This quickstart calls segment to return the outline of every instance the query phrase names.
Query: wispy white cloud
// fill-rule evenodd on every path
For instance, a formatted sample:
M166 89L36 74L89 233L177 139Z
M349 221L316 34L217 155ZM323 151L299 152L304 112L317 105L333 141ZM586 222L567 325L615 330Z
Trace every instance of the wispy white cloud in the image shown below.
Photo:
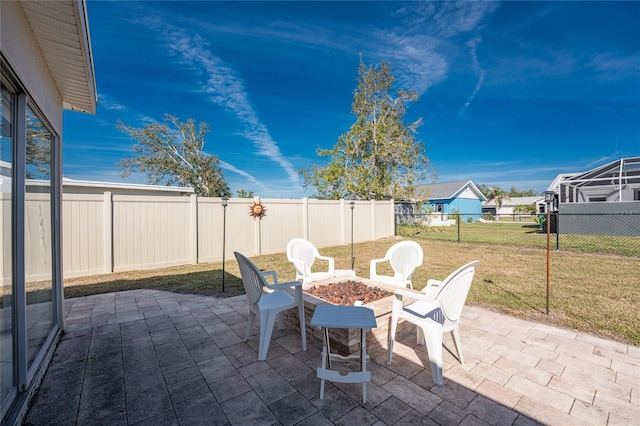
M621 55L615 52L607 52L596 55L588 64L588 66L610 79L615 79L626 78L630 76L638 76L640 73L640 52L635 52L629 55Z
M258 180L251 174L242 170L241 170L227 162L220 160L220 167L223 169L236 174L244 178L249 182L254 185L256 185L265 190L264 184Z
M459 114L462 115L466 112L471 103L475 98L479 91L482 86L484 80L485 72L480 66L477 56L476 49L477 45L480 41L479 37L467 42L467 46L470 48L470 52L472 60L472 65L478 77L478 79L474 90L463 106L460 110Z
M492 1L462 1L452 2L447 1L438 3L438 8L434 11L433 18L433 25L435 30L444 37L449 37L474 30L480 25L485 17L495 11L499 3Z
M417 35L406 35L393 32L383 31L378 34L378 42L375 46L376 50L373 54L377 59L391 62L400 84L405 88L414 90L421 94L425 93L428 88L445 80L447 76L448 66L446 58L437 51L439 41L430 36L421 34Z
M155 122L156 120L144 114L134 111L130 108L120 103L112 97L101 93L99 96L98 108L103 108L110 113L121 114L126 114L131 119L137 122L150 123ZM115 121L111 122L104 119L99 120L101 125L111 126L115 125ZM124 118L120 117L119 118L124 121ZM126 123L132 125L134 123Z
M266 126L261 123L250 102L242 80L231 66L211 52L209 44L197 35L193 35L182 29L168 24L151 19L146 19L146 24L161 33L169 50L178 57L181 64L189 68L193 75L199 77L199 90L207 95L210 102L229 110L243 124L244 128L242 135L252 142L257 149L257 154L267 157L279 165L286 173L290 182L299 187L298 174L292 164L282 153L278 145L272 138ZM227 169L235 172L239 169Z
M468 2L431 2L411 3L410 7L403 6L393 14L401 19L403 25L391 31L378 31L370 46L376 56L384 60L390 60L399 82L406 88L415 90L422 96L429 88L446 80L455 55L448 51L452 46L451 38L476 30L487 16L494 12L498 6L497 2ZM484 71L480 69L475 51L481 39L475 37L471 46L473 66L478 76L476 88L469 100L469 104L480 89L484 78Z

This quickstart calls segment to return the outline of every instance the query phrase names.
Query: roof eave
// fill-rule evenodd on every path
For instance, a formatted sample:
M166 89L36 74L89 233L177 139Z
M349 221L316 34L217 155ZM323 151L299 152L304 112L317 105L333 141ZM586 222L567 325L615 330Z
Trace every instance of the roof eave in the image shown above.
M21 0L21 5L29 22L36 40L41 50L50 72L61 96L64 109L94 114L97 106L97 93L87 12L85 0L64 0L53 2L44 2Z

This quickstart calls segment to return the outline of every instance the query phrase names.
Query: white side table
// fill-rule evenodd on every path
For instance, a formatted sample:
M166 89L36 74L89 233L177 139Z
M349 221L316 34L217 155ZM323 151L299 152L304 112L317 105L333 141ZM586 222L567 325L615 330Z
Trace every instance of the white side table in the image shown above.
M363 403L366 403L366 383L370 381L372 375L366 368L367 355L366 350L366 331L377 327L374 311L367 307L328 305L318 305L311 320L310 325L320 328L324 328L323 341L322 366L317 369L317 377L321 379L320 396L321 401L324 396L324 390L325 380L344 383L363 383ZM328 329L331 328L360 329L360 355L342 356L338 354L331 354ZM361 366L361 371L353 372L343 375L337 371L331 369L331 361L347 361L360 358Z

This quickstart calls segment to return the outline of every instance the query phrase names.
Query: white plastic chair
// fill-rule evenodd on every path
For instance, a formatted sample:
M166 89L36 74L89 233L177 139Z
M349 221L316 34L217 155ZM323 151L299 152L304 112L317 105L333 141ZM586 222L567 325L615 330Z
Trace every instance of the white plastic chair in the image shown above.
M241 275L250 308L248 322L244 341L247 341L257 313L260 319L260 331L258 360L266 359L275 320L278 319L280 329L284 329L284 321L283 312L288 309L298 307L303 351L307 351L303 300L301 283L297 281L282 283L278 283L275 271L262 272L253 262L239 252L234 253L239 265ZM265 275L273 277L274 283L270 284L266 280ZM295 297L284 289L295 288Z
M393 245L387 252L383 259L375 259L370 261L370 279L376 281L406 288L407 284L411 288L413 288L411 279L412 275L416 268L422 265L423 261L423 251L420 245L413 241L403 241ZM390 262L392 268L394 272L394 276L378 275L377 270L377 263Z
M336 273L334 266L334 260L333 258L320 255L316 247L310 241L300 238L295 238L290 240L287 246L287 259L293 263L296 273L296 280L302 279L304 283L322 280L335 277ZM311 268L316 259L328 262L327 271L317 272L312 272Z
M451 332L460 363L464 365L458 325L463 307L465 303L469 289L480 261L474 261L463 266L452 273L443 281L429 280L427 286L422 292L406 289L399 289L394 292L391 325L389 336L388 365L392 362L393 347L398 319L403 319L417 326L417 344L426 344L433 379L436 385L443 385L442 362L442 345L444 332ZM417 301L403 307L403 297Z

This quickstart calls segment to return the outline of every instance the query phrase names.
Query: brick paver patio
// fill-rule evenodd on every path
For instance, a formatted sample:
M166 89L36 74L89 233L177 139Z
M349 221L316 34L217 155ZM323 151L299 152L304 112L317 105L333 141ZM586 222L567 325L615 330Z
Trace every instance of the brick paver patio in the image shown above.
M243 340L248 309L244 295L226 299L148 290L136 290L65 300L67 327L23 423L29 425L236 425L411 425L415 424L436 425L623 425L638 424L640 417L640 348L573 331L520 320L472 306L465 307L461 332L466 365L459 365L449 336L445 336L444 365L444 387L434 387L424 347L415 345L415 337L407 335L397 340L392 365L387 365L386 341L370 347L372 377L366 404L362 404L362 385L327 384L324 401L319 399L320 386L315 370L320 364L320 348L312 344L306 352L301 351L299 334L289 330L275 331L266 361L257 361L258 331L246 344Z

